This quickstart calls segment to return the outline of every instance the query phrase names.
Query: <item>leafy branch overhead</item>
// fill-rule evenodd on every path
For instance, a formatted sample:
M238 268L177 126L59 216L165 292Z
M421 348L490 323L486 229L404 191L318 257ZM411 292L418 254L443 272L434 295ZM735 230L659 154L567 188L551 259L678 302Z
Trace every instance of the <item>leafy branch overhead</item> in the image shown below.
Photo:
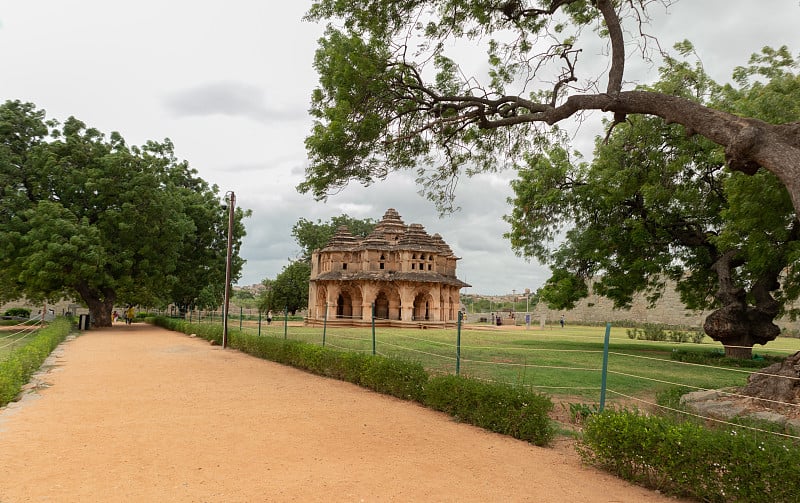
M621 123L630 114L652 115L682 126L686 135L701 135L724 147L728 168L752 175L762 167L776 175L789 191L795 211L800 210L800 139L798 123L771 124L750 116L733 114L669 92L625 88L626 57L634 43L647 54L654 42L645 32L651 6L673 4L671 0L544 0L540 1L432 0L320 0L313 3L306 19L329 23L314 60L321 81L312 96L313 130L305 141L311 161L299 190L323 199L353 180L370 185L396 170L415 169L424 192L444 211L453 209L454 190L459 176L515 166L524 153L534 151L547 141L551 126L592 109L611 113L611 124ZM598 46L605 46L606 72L600 77L582 67L597 63ZM486 51L485 70L477 70L476 52Z

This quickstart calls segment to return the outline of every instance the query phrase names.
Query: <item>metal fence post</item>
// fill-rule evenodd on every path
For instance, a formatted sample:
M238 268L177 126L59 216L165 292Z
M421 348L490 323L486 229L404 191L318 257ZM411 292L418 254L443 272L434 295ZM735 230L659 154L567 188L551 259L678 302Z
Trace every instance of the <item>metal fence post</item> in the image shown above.
M372 354L375 355L376 353L376 344L375 321L375 305L374 301L371 305L371 314L372 336Z
M604 341L603 360L601 384L601 392L599 410L601 413L604 409L606 395L607 379L608 363L609 345L611 324L607 322Z
M262 313L260 309L259 308L258 315L258 336L261 336L261 331L262 317Z
M288 328L288 306L285 306L284 317L284 336L285 340L287 338Z
M322 345L324 348L325 344L326 335L327 319L328 305L326 301L325 306L325 308L323 326L323 334Z
M457 340L456 351L457 349L456 356L456 376L460 375L460 364L461 342L461 330L462 316L462 312L459 310L457 318Z

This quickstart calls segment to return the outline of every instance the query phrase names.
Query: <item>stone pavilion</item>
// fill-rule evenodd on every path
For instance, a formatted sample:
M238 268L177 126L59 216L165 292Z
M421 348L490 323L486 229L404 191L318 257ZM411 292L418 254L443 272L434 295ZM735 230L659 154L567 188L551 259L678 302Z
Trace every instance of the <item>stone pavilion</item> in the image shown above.
M421 224L405 224L395 209L388 209L371 234L362 240L354 236L344 227L340 227L326 246L313 252L310 279L307 324L367 325L372 323L373 304L376 324L384 326L423 326L440 327L456 325L460 302L460 289L470 286L456 277L457 258L439 234L429 235Z

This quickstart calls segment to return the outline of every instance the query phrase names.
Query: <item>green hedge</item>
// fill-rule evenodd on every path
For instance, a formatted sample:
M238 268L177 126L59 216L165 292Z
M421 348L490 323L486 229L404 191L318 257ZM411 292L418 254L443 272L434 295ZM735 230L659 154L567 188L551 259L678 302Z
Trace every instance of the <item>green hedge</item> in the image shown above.
M350 382L384 394L418 402L426 406L449 414L461 421L539 445L547 445L555 433L548 416L553 407L549 397L502 384L489 383L455 376L430 377L420 363L360 353L337 351L306 343L272 337L248 335L238 331L229 331L228 346L254 356L303 369L316 374ZM196 335L221 344L222 325L190 324L185 321L159 317L147 320L168 329Z
M0 406L4 406L15 399L36 370L38 370L44 361L58 344L62 342L70 332L72 327L68 319L58 318L39 331L37 335L27 344L12 351L4 360L0 361Z
M648 416L635 411L604 411L587 419L578 450L584 460L630 481L676 496L686 496L709 502L797 502L800 485L800 449L793 440L740 429L711 429L695 423L662 416Z
M429 407L445 412L462 421L493 431L531 442L537 445L545 445L551 440L554 433L548 414L553 408L553 402L546 396L503 384L492 384L456 376L448 375L430 378L426 386L425 403Z

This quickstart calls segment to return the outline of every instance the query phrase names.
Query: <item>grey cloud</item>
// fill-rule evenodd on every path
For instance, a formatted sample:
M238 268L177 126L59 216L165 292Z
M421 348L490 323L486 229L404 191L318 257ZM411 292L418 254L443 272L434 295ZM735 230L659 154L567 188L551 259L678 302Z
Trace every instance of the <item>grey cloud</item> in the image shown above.
M282 109L269 107L266 102L264 89L251 85L239 82L214 82L174 92L163 99L165 107L174 115L180 117L222 115L233 117L242 117L251 119L261 123L280 121L305 119L305 110L299 107L295 109L288 108Z

